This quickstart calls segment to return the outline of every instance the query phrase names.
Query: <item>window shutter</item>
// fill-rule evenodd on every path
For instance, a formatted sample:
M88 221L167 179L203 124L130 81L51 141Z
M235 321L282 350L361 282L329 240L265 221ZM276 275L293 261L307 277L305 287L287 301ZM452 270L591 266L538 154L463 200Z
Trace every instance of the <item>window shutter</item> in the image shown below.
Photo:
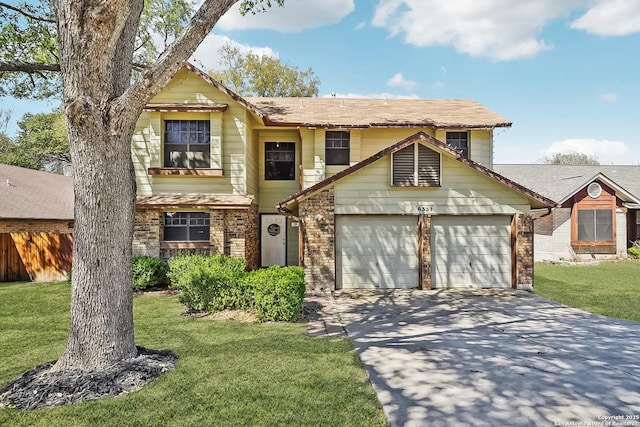
M393 186L415 186L415 177L414 170L415 166L414 153L414 144L398 151L393 154Z
M418 186L440 186L440 154L428 148L421 144L418 144Z

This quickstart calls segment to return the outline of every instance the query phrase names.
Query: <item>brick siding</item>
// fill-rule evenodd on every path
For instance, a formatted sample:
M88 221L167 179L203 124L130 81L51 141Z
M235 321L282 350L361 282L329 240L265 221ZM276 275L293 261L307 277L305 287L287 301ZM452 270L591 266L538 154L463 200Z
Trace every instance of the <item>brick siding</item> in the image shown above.
M332 187L326 190L311 196L300 202L299 208L303 237L303 265L305 272L305 279L308 290L335 289L336 280L335 273L335 224L334 201L334 191Z
M0 220L0 233L24 232L41 233L73 233L73 220L40 220L34 219L32 220Z
M186 248L162 247L162 237L163 233L162 220L162 211L158 209L137 209L135 218L133 247L133 255L147 255L167 259L182 254L227 255L246 259L248 269L257 269L259 264L259 236L258 209L257 205L253 204L247 209L214 209L210 211L210 241L207 247Z
M531 216L526 214L516 214L516 286L529 286L533 284L534 262L533 220Z

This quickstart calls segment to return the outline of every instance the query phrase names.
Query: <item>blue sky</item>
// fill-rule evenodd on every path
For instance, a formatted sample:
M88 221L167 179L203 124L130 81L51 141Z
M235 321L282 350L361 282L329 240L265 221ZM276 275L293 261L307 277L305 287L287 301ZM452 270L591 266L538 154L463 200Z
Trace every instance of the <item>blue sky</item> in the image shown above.
M359 0L287 0L284 8L274 8L263 14L241 17L235 8L225 15L194 55L197 65L209 70L217 67L217 50L224 42L231 42L244 51L270 55L302 69L312 68L321 81L320 96L372 97L473 98L511 120L513 127L495 131L494 159L498 163L531 163L552 152L578 151L597 156L602 164L640 164L640 142L635 127L640 121L638 102L640 96L640 0ZM14 122L28 109L39 111L51 109L53 104L17 102L4 98L0 108L13 110Z

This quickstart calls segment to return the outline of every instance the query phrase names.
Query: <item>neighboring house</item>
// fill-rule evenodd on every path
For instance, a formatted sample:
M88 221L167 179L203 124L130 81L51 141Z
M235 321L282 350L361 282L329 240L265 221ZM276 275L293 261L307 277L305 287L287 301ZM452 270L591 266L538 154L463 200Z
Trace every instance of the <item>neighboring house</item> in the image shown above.
M640 238L640 167L607 165L583 166L531 164L533 165L496 165L496 171L523 185L557 202L559 206L550 212L546 211L534 212L534 234L535 261L583 258L593 258L625 256L630 243Z
M552 207L555 203L493 172L493 128L511 126L509 121L473 100L359 99L319 98L242 98L189 64L148 104L137 125L132 147L138 190L133 252L167 258L183 252L232 255L245 258L250 268L273 265L303 265L310 288L437 287L511 287L531 285L533 265L531 209Z
M45 281L64 280L71 269L73 220L74 219L72 178L60 175L2 164L0 164L0 281Z

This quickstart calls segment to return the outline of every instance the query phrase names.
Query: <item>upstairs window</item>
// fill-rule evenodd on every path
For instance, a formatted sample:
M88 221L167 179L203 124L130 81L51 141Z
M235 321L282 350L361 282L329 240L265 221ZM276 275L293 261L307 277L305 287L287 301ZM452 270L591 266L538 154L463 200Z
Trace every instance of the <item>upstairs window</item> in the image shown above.
M209 212L165 212L163 218L164 232L163 241L210 241L210 216Z
M164 120L164 166L171 168L185 168L189 169L204 168L210 168L210 122L207 120Z
M350 133L346 131L327 131L325 138L325 157L326 165L349 165L350 155Z
M396 152L392 155L392 185L402 187L407 186L436 187L440 187L440 154L428 148L421 144L417 143Z
M265 142L265 180L295 180L295 143L269 142Z
M446 144L455 150L461 153L463 157L468 159L469 150L468 137L468 132L446 132Z
M592 209L590 210L578 210L578 241L585 242L610 242L614 240L613 231L613 211L609 209Z

